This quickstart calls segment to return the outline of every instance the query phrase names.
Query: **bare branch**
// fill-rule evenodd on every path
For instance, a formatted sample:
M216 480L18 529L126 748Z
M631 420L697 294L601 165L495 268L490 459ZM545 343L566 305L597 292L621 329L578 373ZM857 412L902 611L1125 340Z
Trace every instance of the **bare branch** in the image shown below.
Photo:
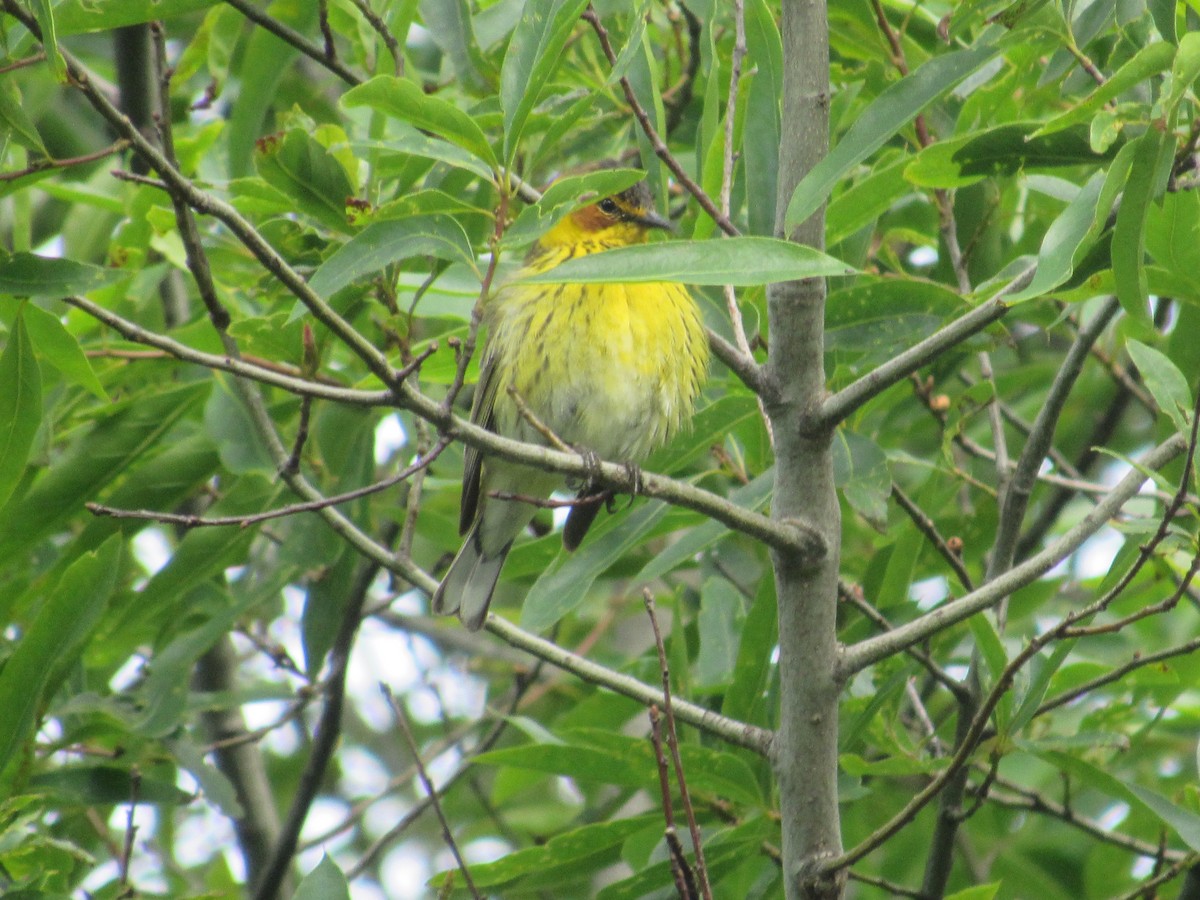
M441 825L443 838L451 851L472 895L477 900L483 900L473 881L468 867L455 840L449 823L438 799L438 794L427 772L405 711L397 701L387 685L380 682L380 688L387 700L395 716L406 743L411 751L418 776L434 811Z
M582 679L630 698L647 706L661 702L663 696L661 687L655 687L624 674L609 669L516 626L492 613L485 622L485 628L503 641ZM718 737L732 744L766 756L774 736L774 732L723 716L699 705L676 699L672 708L677 719Z
M1022 289L1030 283L1036 271L1036 265L1030 265L1003 288L986 301L943 328L826 399L821 407L819 418L824 427L832 427L884 390L938 356L947 349L960 343L1006 315L1008 308L1003 297Z
M652 626L661 674L663 699L667 725L667 741L671 751L673 765L692 841L700 889L705 900L712 900L712 892L708 877L700 833L686 780L680 752L672 701L669 670L663 641L656 614L653 596L648 589L644 589L643 596L646 609Z
M971 593L882 635L864 640L843 651L840 670L844 678L923 640L993 605L1020 588L1035 580L1073 552L1089 537L1105 525L1139 489L1148 477L1141 471L1158 469L1185 451L1186 443L1182 435L1174 435L1142 458L1137 468L1126 475L1097 507L1050 546L1025 562L1010 569Z

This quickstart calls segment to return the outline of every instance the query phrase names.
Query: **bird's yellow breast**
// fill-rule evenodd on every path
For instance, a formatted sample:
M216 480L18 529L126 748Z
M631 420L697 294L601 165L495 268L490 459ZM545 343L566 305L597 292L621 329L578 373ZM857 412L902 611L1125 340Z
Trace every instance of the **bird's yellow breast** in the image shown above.
M674 283L517 285L502 290L487 307L490 352L496 356L497 386L495 413L498 432L540 442L537 432L521 417L508 391L512 386L537 417L566 442L590 449L604 458L637 462L671 438L690 417L709 362L707 341L696 304L686 288ZM581 251L576 248L533 258L531 268L542 271Z

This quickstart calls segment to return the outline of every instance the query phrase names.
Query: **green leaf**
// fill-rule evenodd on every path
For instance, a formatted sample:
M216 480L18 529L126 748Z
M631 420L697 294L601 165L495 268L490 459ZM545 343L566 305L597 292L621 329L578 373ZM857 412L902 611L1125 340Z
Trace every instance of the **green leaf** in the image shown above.
M776 842L779 838L779 829L765 817L755 816L734 827L723 828L712 834L705 834L703 846L708 873L715 886L732 870L760 853L765 842ZM656 854L652 863L638 868L632 876L608 885L594 895L597 900L640 900L675 896L674 892L666 893L662 889L672 883L672 866L664 849L662 853ZM713 893L720 897L774 897L783 895L782 886L775 893L765 892L748 894L744 889L727 894Z
M155 599L167 608L184 608L209 609L216 606L219 611L201 625L184 631L155 653L148 668L149 673L137 689L139 714L133 726L138 733L151 737L164 738L182 728L187 710L191 679L197 660L231 630L238 617L244 614L246 606L257 599L253 592L244 592L242 603L230 603L212 583L202 585L187 596L186 602L157 593ZM219 529L198 529L210 532L236 532L237 528ZM129 621L129 617L122 617L122 631ZM216 605L225 603L224 610ZM184 551L186 558L191 549ZM178 550L172 560L179 555Z
M151 577L139 595L139 602L126 608L118 625L110 626L116 631L131 630L144 621L154 622L160 619L164 611L176 608L181 598L205 581L218 575L226 568L244 559L246 550L257 533L256 529L228 526L195 528L187 532L174 551L168 563ZM226 489L223 496L207 513L212 516L240 516L261 512L271 507L283 489L256 475L249 475L239 479Z
M1010 733L1017 733L1032 720L1034 715L1044 699L1050 684L1055 675L1062 666L1075 645L1075 639L1056 642L1052 655L1040 653L1033 658L1030 667L1031 677L1028 685L1021 696L1019 705L1013 716L1009 727Z
M971 887L945 896L945 900L994 900L1004 882L998 881L992 883Z
M719 522L708 520L689 529L647 563L635 578L639 582L648 582L659 578L696 556L729 534L728 527ZM731 493L729 499L738 506L748 509L761 510L770 498L774 485L775 472L773 466L756 477L747 485L741 486Z
M1007 298L1007 302L1014 303L1041 296L1068 281L1073 273L1074 268L1099 237L1093 227L1100 195L1105 182L1105 172L1096 172L1079 191L1077 195L1045 232L1039 252L1037 270L1031 283L1023 290Z
M771 714L762 712L767 703L766 692L772 666L772 653L778 641L777 612L773 578L762 578L759 583L757 594L745 617L741 630L732 681L724 696L721 711L725 716L754 724L769 724Z
M1173 829L1183 842L1193 851L1200 852L1200 815L1177 805L1161 795L1126 779L1116 777L1103 769L1061 751L1038 749L1022 742L1021 747L1054 767L1079 778L1083 783L1093 787L1112 797L1122 799L1146 811Z
M340 162L321 144L301 129L288 130L281 140L277 134L259 140L254 157L256 171L269 184L291 199L299 211L307 214L329 229L342 232L352 232L346 216L346 201L353 196L355 189Z
M664 503L652 501L635 510L623 520L622 528L610 530L587 542L573 554L561 553L531 588L522 607L520 621L523 628L536 632L544 632L584 602L592 585L598 577L635 547L640 546L669 509Z
M742 129L742 160L745 172L747 196L755 198L774 198L777 194L779 146L782 126L780 105L783 79L783 50L781 38L771 7L765 0L750 0L745 9L745 27L748 56L757 66L745 103L746 122L752 124ZM751 234L770 235L774 232L775 206L773 202L749 203L747 214Z
M1035 131L1031 136L1036 138L1056 132L1078 124L1088 122L1105 104L1156 74L1169 68L1176 56L1176 48L1169 43L1159 42L1144 47L1128 60L1099 87L1084 100L1067 111L1052 119Z
M1187 434L1191 428L1189 420L1193 407L1190 387L1185 376L1165 354L1134 339L1127 340L1127 350L1160 410L1168 416L1181 434Z
M40 356L60 371L66 379L86 389L100 400L108 402L110 399L75 337L71 335L57 317L31 304L25 307L24 314L30 338ZM0 413L0 422L4 417ZM1 505L4 497L0 497Z
M695 665L695 686L702 690L726 685L732 677L737 658L738 640L744 615L742 597L738 590L727 578L707 578L701 587L701 602L697 620L700 648Z
M23 107L20 93L17 84L12 80L0 81L0 132L8 131L24 148L47 157L51 155L44 145L36 126Z
M654 752L649 739L633 739L621 734L593 729L577 729L571 733L569 742L562 744L530 744L490 751L475 758L474 763L504 766L567 776L589 783L608 784L637 789L658 787L658 779ZM690 791L723 797L738 802L759 806L762 801L753 772L740 756L689 743L680 746L680 752Z
M1123 309L1135 322L1147 329L1151 327L1147 296L1147 284L1144 266L1145 226L1151 200L1158 196L1164 186L1163 180L1173 156L1174 144L1165 140L1165 134L1151 126L1138 140L1121 205L1117 214L1111 253L1117 295Z
M554 836L541 845L516 851L491 863L471 866L472 880L481 888L499 886L530 874L538 874L562 867L573 868L601 852L619 845L654 822L661 822L661 816L649 815L588 824ZM432 879L431 884L436 887L444 885L451 872L444 872Z
M787 241L762 237L737 237L700 241L677 241L629 246L573 258L546 272L526 277L523 281L533 283L626 283L668 281L699 285L726 285L745 286L815 277L846 276L856 271L844 263L811 248Z
M500 104L504 113L505 157L510 162L514 157L522 131L540 92L549 80L588 0L542 0L524 4L521 16L511 38L500 72Z
M46 471L25 495L8 503L0 513L0 560L7 554L21 554L43 539L64 521L77 514L85 502L92 500L103 486L125 474L130 465L157 444L184 415L188 414L209 391L210 384L201 382L166 390L158 388L140 395L78 437L69 450Z
M495 80L494 68L481 52L474 31L469 0L419 0L419 7L423 21L434 41L450 59L452 68L458 79L473 91L482 92L490 89L490 83Z
M402 165L408 163L406 156L410 155L445 163L450 166L471 172L487 182L493 178L492 170L475 155L448 141L428 136L403 122L394 122L386 142L352 142L351 146L356 153L365 155L369 152L374 152L379 176L384 176L397 167L397 163Z
M1014 174L1027 169L1039 170L1095 164L1105 157L1092 149L1087 128L1083 126L1041 137L1034 137L1035 123L1008 123L979 133L937 143L922 151L905 170L905 177L912 183L927 187L953 188L968 185L986 178Z
M564 177L557 180L547 189L538 203L526 207L505 231L503 241L505 247L518 247L533 241L572 211L597 199L618 193L642 180L644 173L635 169L604 169L582 175Z
M904 176L906 167L913 163L906 157L881 165L865 178L847 189L831 200L826 211L826 238L828 247L833 247L869 224L885 212L900 198L912 192L912 187Z
M41 256L20 251L0 261L0 292L19 297L60 297L72 294L80 294L106 287L128 277L128 273L119 270L103 268L67 259Z
M785 231L789 233L812 215L829 196L837 182L849 169L869 156L931 103L943 96L965 79L988 63L1000 50L995 41L998 30L991 37L981 36L974 47L935 57L904 78L888 87L858 115L851 127L825 159L816 165L796 188L789 203L785 221Z
M886 359L931 334L951 318L966 311L967 305L957 293L939 284L921 281L876 280L860 278L850 287L831 291L826 304L826 351L838 362L849 361L860 364Z
M863 436L845 429L839 429L833 445L833 457L835 480L849 504L861 515L876 528L882 529L886 527L887 511L887 501L892 491L892 481L886 455L875 442Z
M350 900L349 886L346 878L340 869L326 853L319 862L303 879L293 895L293 900Z
M428 95L414 82L389 76L377 76L364 84L354 87L343 96L342 102L348 108L366 106L416 127L434 133L459 146L484 162L492 170L498 169L498 162L490 144L481 129L471 117L453 105L432 95Z
M292 61L300 54L298 50L268 29L254 27L237 57L236 79L243 85L252 85L254 89L241 91L232 107L224 133L228 143L228 173L234 177L245 177L252 169L253 150L268 127L267 122L284 78L291 70ZM300 3L273 6L271 12L279 22L305 35L316 25L317 5Z
M0 772L5 767L20 744L34 727L41 708L47 700L46 691L56 679L60 679L81 653L117 584L122 548L121 537L114 535L95 552L82 555L68 568L48 598L25 628L0 674L0 708L5 711L5 727L0 730Z
M1008 657L1002 641L989 614L985 612L971 617L968 621L975 643L975 647L982 657L987 667L990 679L987 685L989 689L998 682L1008 663ZM994 712L997 729L1003 735L1007 735L1012 718L1013 697L1011 691L1005 691Z
M1160 203L1150 205L1145 232L1146 247L1152 257L1174 277L1180 280L1181 286L1171 294L1177 297L1181 292L1194 300L1200 300L1200 240L1196 239L1200 231L1200 196L1194 191L1178 191L1165 193Z
M1171 88L1164 107L1164 116L1170 120L1179 104L1200 74L1200 34L1190 31L1181 38L1172 68Z
M61 796L61 802L72 806L95 805L109 806L129 802L136 797L137 802L165 806L184 806L193 800L193 795L179 788L171 781L139 775L136 787L130 771L110 765L71 766L38 774L30 779L30 787L55 793Z
M66 83L66 66L58 45L56 19L50 0L33 0L32 4L41 34L40 41L46 53L47 61L56 80L61 83Z
M464 263L474 268L475 264L469 240L461 225L453 217L443 214L431 214L374 222L342 246L316 270L309 282L311 288L326 299L358 278L378 271L395 262L417 256L427 256Z
M22 478L33 442L41 422L42 412L41 376L24 319L24 308L18 314L0 358L0 510L4 506Z
M60 34L68 35L99 31L109 31L123 26L170 18L208 8L212 5L211 0L64 0L55 7L55 14Z

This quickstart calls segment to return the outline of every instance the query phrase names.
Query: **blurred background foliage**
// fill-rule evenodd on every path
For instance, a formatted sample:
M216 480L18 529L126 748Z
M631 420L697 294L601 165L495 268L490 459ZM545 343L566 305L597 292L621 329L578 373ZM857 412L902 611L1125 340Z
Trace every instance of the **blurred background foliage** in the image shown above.
M91 84L158 142L158 40L172 69L165 102L180 172L229 205L397 368L431 351L412 382L435 400L446 395L493 252L500 284L540 232L621 173L593 171L600 158L643 170L684 238L721 240L719 228L664 165L632 113L622 77L674 158L747 236L774 233L778 143L805 139L780 118L784 50L775 0L594 0L617 63L609 61L581 2L502 0L5 0L3 21L0 363L0 877L5 897L236 897L265 865L278 830L301 816L297 876L281 896L391 898L468 895L380 683L404 710L479 891L500 897L674 897L646 709L498 641L428 617L423 587L366 559L313 512L225 528L93 515L84 504L208 517L248 516L296 502L232 377L135 341L60 297L79 294L114 315L209 355L228 353L194 282L172 198L63 72L53 39L90 71ZM838 432L836 462L844 516L842 641L853 643L959 597L983 580L997 525L996 408L1015 456L1079 330L1118 298L1121 310L1091 349L1058 424L1021 538L1020 560L1066 533L1150 446L1190 427L1200 361L1200 274L1196 8L1167 1L975 3L831 2L833 177L827 212L828 250L860 273L830 281L825 358L831 390L845 386L967 311L1037 260L1036 281L1006 318L865 403ZM949 887L958 898L1131 896L1149 880L1175 898L1200 847L1195 745L1200 712L1194 495L1103 618L1112 629L1052 643L1023 668L969 763L966 812ZM638 498L601 518L578 553L564 555L551 511L511 554L493 610L613 671L657 686L659 666L641 595L648 586L657 600L676 695L762 729L776 722L775 609L768 548L688 510ZM841 782L846 847L867 838L949 761L957 702L940 677L963 683L974 649L985 688L1030 639L1114 585L1153 533L1185 470L1181 458L1074 555L1010 597L1004 627L982 616L859 673L843 693ZM381 381L228 226L201 214L197 227L230 336L247 359L335 387L378 391ZM716 897L782 897L776 788L765 756L680 724L683 755ZM299 469L327 497L390 477L436 446L437 428L388 402L343 404L261 387L270 424L287 448L306 427ZM645 466L766 511L774 459L754 394L717 362L692 429ZM456 548L461 448L454 443L413 479L338 506L361 531L436 578ZM854 867L849 896L886 897L920 886L937 813L928 808ZM762 287L738 291L743 327L760 361L770 345ZM347 683L336 749L322 773L318 716ZM720 288L696 288L710 329L735 337ZM356 638L347 663L337 650L347 610ZM39 18L48 54L21 21L22 10ZM919 521L926 518L950 548L940 554Z

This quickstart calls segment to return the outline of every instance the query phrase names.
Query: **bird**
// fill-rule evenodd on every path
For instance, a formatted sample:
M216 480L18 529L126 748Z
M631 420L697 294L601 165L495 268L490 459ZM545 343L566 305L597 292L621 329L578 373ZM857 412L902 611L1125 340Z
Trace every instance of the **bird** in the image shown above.
M688 288L679 283L522 283L523 278L552 269L570 258L645 242L651 230L674 230L670 221L656 212L648 184L644 180L621 192L575 210L549 229L531 248L515 278L484 302L482 317L487 333L470 422L506 437L541 444L549 443L546 430L593 461L599 458L626 464L631 470L688 424L707 374L709 346L700 311ZM466 448L459 529L465 540L431 599L434 613L458 615L469 631L481 628L506 556L537 510L534 504L497 495L546 498L566 484L564 476L496 458L484 459L477 449ZM563 542L567 550L576 549L605 499L585 481L563 527Z

